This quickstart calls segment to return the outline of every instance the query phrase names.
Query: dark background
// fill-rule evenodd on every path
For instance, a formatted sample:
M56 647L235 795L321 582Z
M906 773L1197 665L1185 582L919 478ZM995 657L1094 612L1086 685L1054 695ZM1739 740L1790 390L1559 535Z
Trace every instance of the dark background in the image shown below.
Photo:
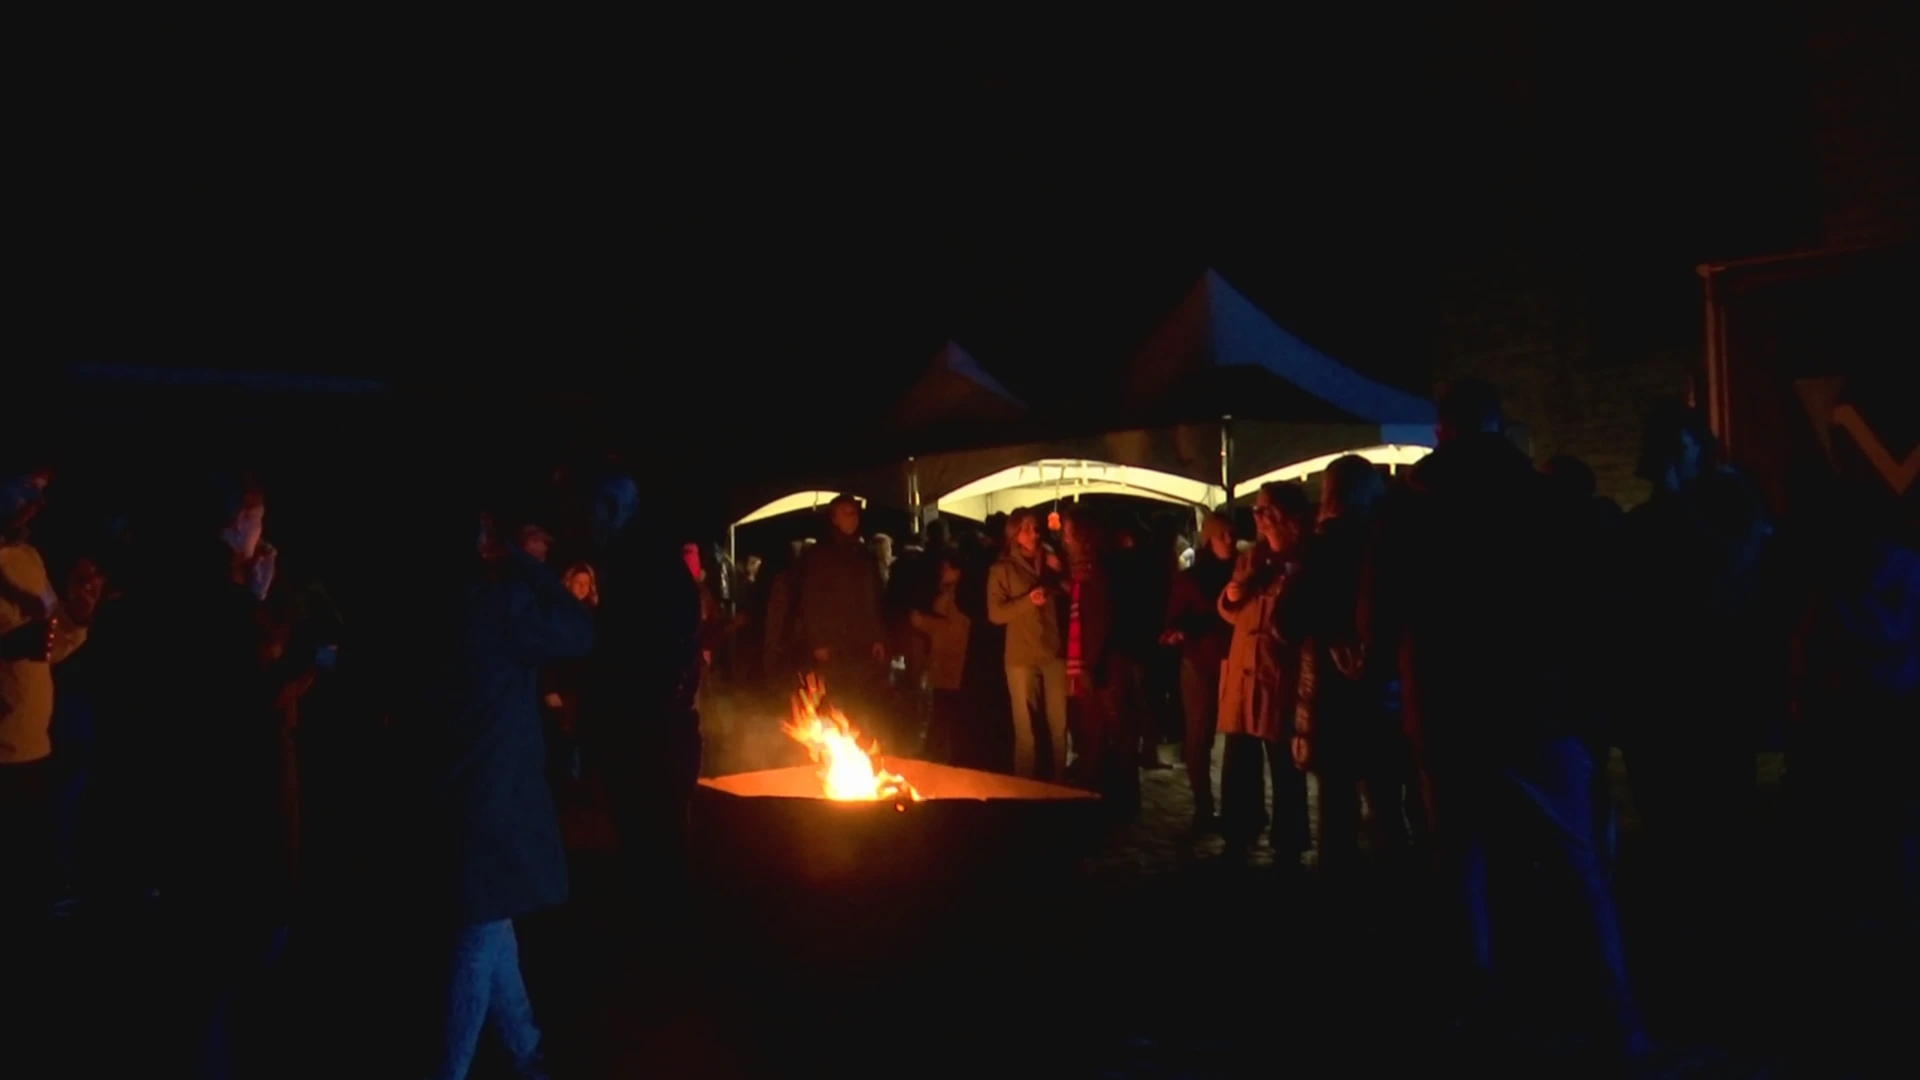
M1852 239L1832 222L1862 198L1887 209L1866 233L1912 231L1910 8L1715 2L1594 7L1482 2L1282 14L1229 22L1159 12L1136 22L1011 20L958 10L902 22L666 17L459 19L429 26L334 21L102 24L49 36L24 106L26 314L36 367L72 360L365 373L444 395L456 387L559 392L634 403L620 434L722 453L718 470L761 467L769 445L830 444L910 382L941 341L953 335L1016 392L1044 406L1115 367L1209 265L1313 345L1380 378L1423 391L1440 375L1516 367L1523 381L1557 363L1581 386L1606 365L1658 365L1637 387L1682 383L1700 335L1698 263ZM1549 394L1520 407L1548 415L1580 406ZM1525 416L1554 449L1554 415Z

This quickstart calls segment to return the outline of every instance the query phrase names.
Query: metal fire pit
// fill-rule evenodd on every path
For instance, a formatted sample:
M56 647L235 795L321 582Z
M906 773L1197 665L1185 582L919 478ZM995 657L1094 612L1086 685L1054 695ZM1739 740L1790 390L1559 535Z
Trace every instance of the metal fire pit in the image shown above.
M764 887L843 884L921 887L946 882L982 883L1023 878L1069 867L1098 826L1099 796L1081 789L921 761L889 759L887 765L921 792L924 801L837 801L824 798L816 767L808 765L702 779L691 808L695 859L711 882Z

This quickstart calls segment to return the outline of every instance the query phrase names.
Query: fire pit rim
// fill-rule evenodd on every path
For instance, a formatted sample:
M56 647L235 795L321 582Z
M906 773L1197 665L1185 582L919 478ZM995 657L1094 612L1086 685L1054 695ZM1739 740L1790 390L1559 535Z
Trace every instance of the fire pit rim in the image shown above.
M731 789L725 781L757 776L799 783L802 773L810 779L817 776L812 766L798 765L770 769L748 770L699 779L699 785L713 792L739 799L772 800L796 804L827 803L850 805L888 805L903 809L912 802L959 804L1074 804L1100 801L1100 793L1086 789L1000 773L911 759L890 759L887 767L905 777L924 797L918 800L905 797L878 799L832 799L823 790L798 793L787 790L748 792ZM1013 786L1014 790L1004 794L936 794L941 777Z

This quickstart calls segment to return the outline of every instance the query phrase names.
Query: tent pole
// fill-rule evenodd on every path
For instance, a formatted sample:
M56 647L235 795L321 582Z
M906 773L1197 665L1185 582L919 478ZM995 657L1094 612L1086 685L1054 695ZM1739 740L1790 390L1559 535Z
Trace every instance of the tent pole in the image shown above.
M737 595L738 589L739 562L737 552L737 525L730 523L727 532L727 554L729 566L734 577L732 583L733 588L729 596L727 606L727 613L730 618L737 610L739 599Z
M921 502L916 459L910 455L906 461L906 474L908 500L913 532L917 537L925 534L924 509Z
M1226 501L1230 513L1235 494L1234 486L1235 480L1234 471L1231 415L1222 415L1220 423L1220 444L1221 478Z

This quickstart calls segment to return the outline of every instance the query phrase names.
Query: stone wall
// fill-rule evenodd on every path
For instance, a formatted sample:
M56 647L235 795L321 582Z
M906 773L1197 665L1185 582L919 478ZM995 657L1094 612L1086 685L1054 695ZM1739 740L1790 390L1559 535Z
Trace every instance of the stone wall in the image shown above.
M1529 268L1510 253L1493 265L1467 263L1455 268L1445 286L1433 347L1437 380L1474 376L1498 386L1511 418L1527 426L1533 456L1541 462L1561 453L1577 456L1593 467L1600 492L1630 506L1645 498L1647 485L1633 477L1643 417L1658 399L1685 392L1700 360L1699 347L1647 337L1617 341L1594 332L1592 295L1577 276L1539 264Z

